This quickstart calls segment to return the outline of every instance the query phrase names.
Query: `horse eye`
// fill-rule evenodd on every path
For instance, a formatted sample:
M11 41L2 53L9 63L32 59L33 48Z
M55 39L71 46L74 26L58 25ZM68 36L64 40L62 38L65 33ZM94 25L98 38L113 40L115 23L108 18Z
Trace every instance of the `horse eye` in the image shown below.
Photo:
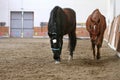
M48 33L49 37L51 37L53 35L50 33Z

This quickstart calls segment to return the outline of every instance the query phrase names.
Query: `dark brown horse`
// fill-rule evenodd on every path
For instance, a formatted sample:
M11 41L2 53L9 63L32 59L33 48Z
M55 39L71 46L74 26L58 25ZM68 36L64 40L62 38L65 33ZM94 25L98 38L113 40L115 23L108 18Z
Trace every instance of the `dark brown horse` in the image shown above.
M94 10L93 12L88 18L86 22L86 27L89 33L91 40L93 52L94 59L97 58L95 59L100 59L100 49L102 45L104 34L104 32L106 28L106 22L105 18L100 12L98 9ZM97 55L96 57L95 50L95 46L97 46Z
M65 8L63 9L58 6L55 6L51 12L50 15L48 26L48 34L50 38L51 47L54 54L53 53L53 57L57 63L58 62L60 61L60 56L62 48L63 42L63 35L68 34L69 38L69 46L70 56L72 59L73 55L73 51L75 50L76 42L76 32L75 34L76 28L76 13L74 12L75 11L69 8Z

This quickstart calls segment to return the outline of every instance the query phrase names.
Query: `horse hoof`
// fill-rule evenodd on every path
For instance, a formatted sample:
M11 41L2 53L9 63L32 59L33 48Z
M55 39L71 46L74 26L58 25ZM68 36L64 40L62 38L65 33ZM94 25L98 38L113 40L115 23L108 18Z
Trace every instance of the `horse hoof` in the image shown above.
M69 56L68 61L70 61L74 58L72 56Z
M55 64L60 64L60 61L55 61Z
M100 56L97 56L97 60L101 59L100 58Z

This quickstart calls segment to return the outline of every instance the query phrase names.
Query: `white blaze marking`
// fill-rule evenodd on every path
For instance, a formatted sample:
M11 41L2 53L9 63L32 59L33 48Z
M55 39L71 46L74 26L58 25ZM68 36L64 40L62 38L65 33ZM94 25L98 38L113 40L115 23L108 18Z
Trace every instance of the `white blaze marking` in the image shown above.
M97 25L94 25L94 31L96 26Z
M54 44L55 43L58 41L55 39L52 40Z

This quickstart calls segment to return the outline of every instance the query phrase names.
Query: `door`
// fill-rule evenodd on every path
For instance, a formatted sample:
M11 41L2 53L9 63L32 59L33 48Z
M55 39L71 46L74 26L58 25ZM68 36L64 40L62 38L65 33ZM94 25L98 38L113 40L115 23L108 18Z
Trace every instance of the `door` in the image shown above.
M33 24L34 20L34 13L32 12L22 12L24 13L20 12L11 12L11 34L10 32L11 37L20 37L29 38L33 37L33 27L34 25L33 26L34 22Z
M10 36L13 37L21 37L22 27L21 29L22 25L22 12L11 12L11 25L10 23L11 27L10 31L11 29L10 33Z
M33 12L24 12L23 19L23 37L33 37Z

